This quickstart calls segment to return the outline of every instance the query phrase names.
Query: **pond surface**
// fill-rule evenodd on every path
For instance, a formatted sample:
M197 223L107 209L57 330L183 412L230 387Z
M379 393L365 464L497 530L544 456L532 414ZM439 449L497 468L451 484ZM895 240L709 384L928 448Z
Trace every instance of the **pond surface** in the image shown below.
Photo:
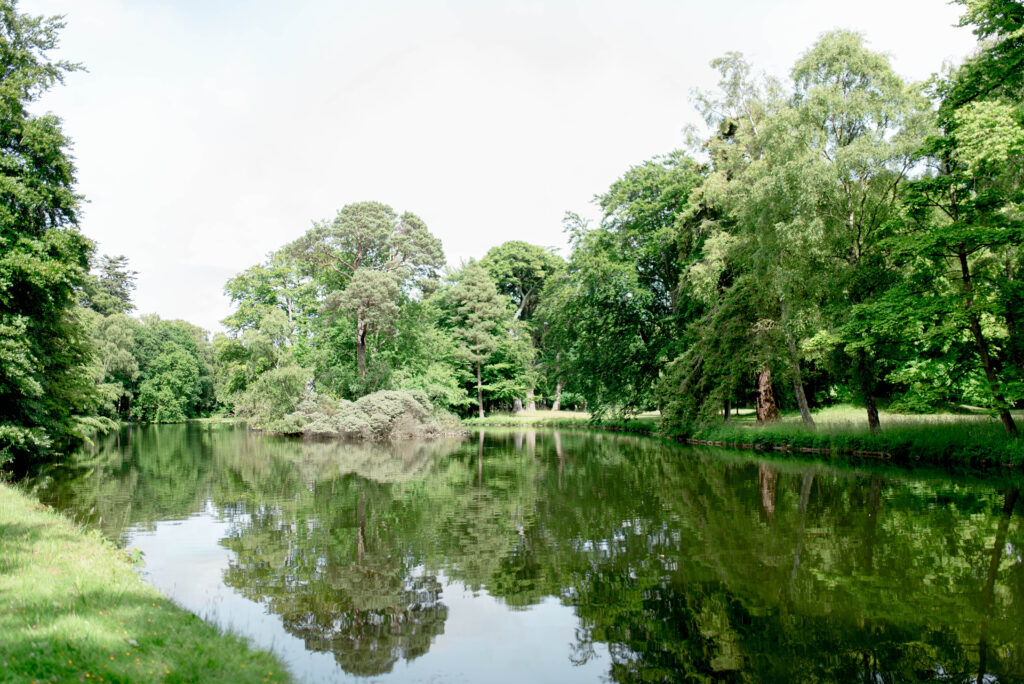
M462 682L725 681L805 682L1024 681L1024 504L1014 483L779 460L606 433L490 430L460 440L363 445L268 438L237 425L128 427L81 456L82 464L39 474L32 485L40 498L144 554L144 576L179 604L278 653L300 681Z

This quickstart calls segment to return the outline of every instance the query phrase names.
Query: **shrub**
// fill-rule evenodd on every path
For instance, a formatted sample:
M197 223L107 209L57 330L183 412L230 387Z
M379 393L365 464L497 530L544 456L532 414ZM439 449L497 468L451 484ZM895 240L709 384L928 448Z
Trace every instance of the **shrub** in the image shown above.
M459 433L463 430L454 416L434 408L426 394L420 391L386 390L364 396L354 402L345 400L335 403L310 391L299 403L294 412L281 419L267 423L264 429L285 434L301 434L312 437L333 437L353 439L388 439Z

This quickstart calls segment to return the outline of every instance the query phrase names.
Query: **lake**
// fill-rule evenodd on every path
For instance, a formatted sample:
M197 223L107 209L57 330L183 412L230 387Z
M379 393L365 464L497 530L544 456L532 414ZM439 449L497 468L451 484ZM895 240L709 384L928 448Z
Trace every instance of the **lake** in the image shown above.
M191 424L124 428L79 455L75 465L52 468L31 482L36 496L125 546L141 549L143 576L183 607L280 655L299 681L447 682L744 681L787 682L1024 681L1024 535L1019 476L986 479L888 469L872 464L839 467L764 454L682 446L655 439L585 431L487 429L459 439L381 445L307 441L263 436L240 425Z

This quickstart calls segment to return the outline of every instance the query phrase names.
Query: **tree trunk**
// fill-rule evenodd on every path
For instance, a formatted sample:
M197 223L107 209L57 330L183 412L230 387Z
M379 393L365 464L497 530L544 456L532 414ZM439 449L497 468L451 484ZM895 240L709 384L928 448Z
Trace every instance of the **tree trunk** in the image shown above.
M536 411L537 407L535 397L535 391L533 387L530 387L526 393L526 400L525 411Z
M871 434L877 433L880 429L880 420L876 401L874 395L867 395L865 400L866 404L866 409L868 418L869 430Z
M756 403L756 413L758 422L763 424L779 420L779 413L775 402L770 368L766 365L760 373L758 377L758 383Z
M479 417L484 419L484 409L482 401L482 375L481 362L477 362L477 385L478 405Z
M727 398L724 402L724 421L727 422L730 420L731 414L731 406L730 402Z
M958 254L962 275L962 288L966 298L967 309L969 314L969 327L975 340L982 366L998 409L1000 419L1007 434L1013 436L1017 436L1018 432L1015 422L1011 415L1004 397L999 388L995 362L991 355L988 342L985 338L981 328L980 319L974 305L973 285L965 245L959 245Z
M794 385L794 392L803 423L811 428L815 427L809 408L802 379L802 374L797 347L788 323L785 300L780 299L782 325L784 332L790 356L790 362Z
M556 382L556 389L554 399L551 408L552 411L559 411L560 409L561 395L564 384L560 375L560 352L556 352L556 362L555 366Z
M518 398L514 398L513 412L517 414L523 412L523 404L522 399Z
M366 375L366 344L367 326L360 316L357 321L357 363L360 380L365 383Z
M811 409L807 402L807 395L804 391L804 376L800 369L800 359L797 355L797 347L789 333L785 333L786 339L790 347L790 366L793 372L793 391L797 396L797 404L800 409L800 418L806 426L814 428L814 420L811 416Z
M862 348L857 351L857 372L865 402L869 428L871 434L876 434L880 429L880 422L876 400L874 395L875 387L875 375L873 367L865 350Z

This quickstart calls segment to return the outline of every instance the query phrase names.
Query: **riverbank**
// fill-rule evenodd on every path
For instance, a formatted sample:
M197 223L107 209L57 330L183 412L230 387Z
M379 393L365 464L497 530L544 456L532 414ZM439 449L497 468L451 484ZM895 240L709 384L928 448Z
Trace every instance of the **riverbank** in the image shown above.
M125 555L95 531L85 531L10 485L0 483L0 680L7 682L59 681L180 682L289 682L290 678L280 661L270 653L249 648L241 637L223 634L191 613L183 611L138 577Z
M778 451L822 455L856 460L875 459L908 465L923 464L946 467L963 468L1018 467L1024 464L1024 440L1007 438L999 424L969 423L923 423L892 425L873 435L866 427L822 424L813 430L798 424L785 423L763 426L752 426L739 423L725 423L667 432L666 436L692 444L751 449L769 449Z
M633 434L662 436L689 444L822 455L853 460L874 459L907 465L924 464L935 466L965 468L1024 467L1024 439L1008 438L999 422L985 415L955 414L938 414L914 416L882 413L882 431L872 435L863 419L863 409L847 406L836 406L814 412L815 428L811 430L802 424L798 414L784 416L780 422L767 425L758 425L750 411L742 412L729 421L704 425L664 428L657 414L645 414L632 419L609 419L591 420L589 414L545 411L464 419L463 424L468 426L545 427L578 428L619 431Z
M656 435L660 426L660 417L656 414L644 414L630 419L619 419L607 418L594 420L589 413L564 411L526 411L516 414L495 414L481 418L477 417L461 419L462 424L469 427L526 427L524 426L606 430L643 435Z

